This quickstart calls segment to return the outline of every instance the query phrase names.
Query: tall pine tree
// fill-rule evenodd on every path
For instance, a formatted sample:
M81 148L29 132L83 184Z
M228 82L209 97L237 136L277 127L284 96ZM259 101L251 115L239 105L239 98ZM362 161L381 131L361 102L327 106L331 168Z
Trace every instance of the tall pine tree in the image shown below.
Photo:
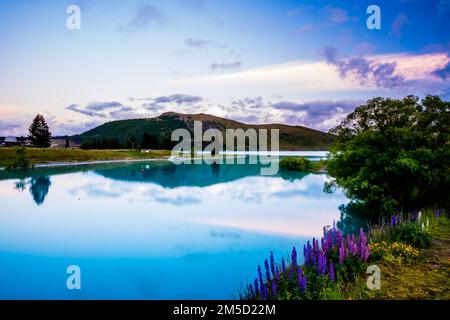
M39 114L34 118L29 130L29 135L28 137L32 145L36 147L46 148L50 146L51 138L51 134L48 126L43 116Z

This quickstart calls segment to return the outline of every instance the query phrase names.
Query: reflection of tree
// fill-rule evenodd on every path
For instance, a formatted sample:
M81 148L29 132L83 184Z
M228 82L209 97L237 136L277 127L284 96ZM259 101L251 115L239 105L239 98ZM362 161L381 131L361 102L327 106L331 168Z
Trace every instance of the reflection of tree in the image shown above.
M356 235L359 231L359 228L362 227L365 229L373 223L377 223L378 221L369 221L365 215L365 211L362 206L358 203L354 202L349 202L348 204L344 204L339 207L340 213L340 219L336 225L346 234L351 234L355 233Z
M27 179L23 178L20 178L15 184L14 189L20 191L18 192L23 192L25 189L28 183Z
M43 203L46 196L49 190L49 188L51 184L50 177L48 176L39 176L37 177L32 177L30 183L30 192L32 195L34 200L37 205L41 205Z

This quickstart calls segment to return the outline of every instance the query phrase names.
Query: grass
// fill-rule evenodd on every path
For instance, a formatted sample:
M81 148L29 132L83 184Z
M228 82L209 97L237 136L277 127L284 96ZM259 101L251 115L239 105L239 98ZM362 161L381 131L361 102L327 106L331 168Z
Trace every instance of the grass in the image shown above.
M80 162L89 161L112 160L152 159L159 158L166 158L170 156L170 151L166 150L157 150L146 153L139 150L122 149L118 150L93 150L71 149L52 149L30 148L25 148L25 153L28 160L33 164L59 162ZM16 148L0 148L0 167L6 167L14 161L16 153Z
M395 223L390 222L375 226L368 231L367 238L370 244L370 255L366 262L355 259L350 255L346 259L342 254L342 262L336 263L341 251L335 251L340 246L333 244L332 249L326 243L334 243L326 240L327 235L319 243L325 240L325 253L329 262L333 261L334 269L333 274L330 270L323 274L318 276L317 259L313 265L303 264L302 270L308 281L307 289L303 293L295 273L292 278L289 271L279 274L278 268L275 274L272 270L273 280L264 271L258 274L259 279L269 279L264 281L266 289L262 291L261 280L257 280L253 286L248 286L240 296L243 299L261 299L290 300L294 299L331 300L391 300L431 299L446 300L450 299L450 220L447 216L428 210L419 218L415 213L399 220L399 215ZM366 268L374 265L380 267L381 288L377 290L368 290ZM343 250L351 247L346 239L347 246L342 245ZM268 270L267 259L264 268ZM290 270L292 265L288 265L286 270ZM336 239L341 238L338 231ZM273 259L271 255L270 262L271 267ZM257 294L253 288L258 288ZM427 238L431 241L422 241Z
M415 259L401 259L391 255L387 255L382 258L375 261L371 261L370 264L375 264L380 267L381 275L381 290L368 290L366 284L366 277L364 274L360 275L354 283L349 286L348 290L347 299L355 300L360 299L397 300L446 300L450 299L450 219L444 217L432 220L429 229L432 239L430 246L419 250L419 256Z

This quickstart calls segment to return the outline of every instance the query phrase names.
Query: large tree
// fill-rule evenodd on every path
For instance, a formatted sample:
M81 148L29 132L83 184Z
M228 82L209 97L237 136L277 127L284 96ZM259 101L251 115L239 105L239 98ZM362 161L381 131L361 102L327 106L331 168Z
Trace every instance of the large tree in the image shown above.
M328 172L333 178L332 183L341 187L354 204L362 205L368 215L377 216L381 214L387 215L393 212L417 210L430 207L450 208L450 103L443 101L437 96L428 96L421 101L417 97L409 96L401 100L376 98L357 108L338 126L329 132L338 136L332 146L330 160L327 165Z
M29 134L28 138L33 146L38 147L46 148L50 146L51 138L51 134L48 126L43 116L39 114L34 118L29 130Z

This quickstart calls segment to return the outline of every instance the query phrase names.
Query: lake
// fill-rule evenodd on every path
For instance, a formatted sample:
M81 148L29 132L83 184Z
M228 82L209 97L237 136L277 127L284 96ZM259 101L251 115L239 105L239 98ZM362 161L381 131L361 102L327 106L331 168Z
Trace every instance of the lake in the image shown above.
M275 176L261 176L259 165L176 165L167 161L154 161L36 169L27 174L0 172L0 299L223 299L236 298L241 288L257 275L257 267L273 251L276 259L287 256L293 245L300 249L307 240L321 235L323 226L328 225L339 218L338 206L348 201L342 193L326 194L322 190L326 175L281 171ZM68 290L66 286L66 267L77 264L81 270L81 290Z

